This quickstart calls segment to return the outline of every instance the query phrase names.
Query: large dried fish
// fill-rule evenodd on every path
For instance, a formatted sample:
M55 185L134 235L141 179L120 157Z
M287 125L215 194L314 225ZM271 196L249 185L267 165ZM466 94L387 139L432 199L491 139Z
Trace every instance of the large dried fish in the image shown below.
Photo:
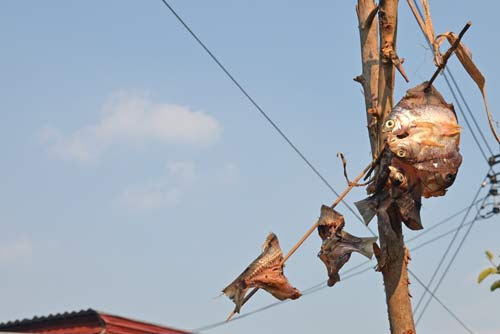
M236 304L235 312L239 313L246 293L249 288L256 287L265 290L271 294L276 298L280 300L291 299L298 299L301 295L300 291L290 285L283 273L283 256L277 236L271 232L266 239L262 247L262 252L234 281L221 291Z
M426 90L427 83L425 82L409 90L406 95L394 108L388 116L383 127L383 131L387 145L397 158L414 167L416 172L422 183L422 193L423 197L441 196L445 194L447 188L453 184L462 161L462 157L459 152L460 134L461 129L458 124L456 115L452 105L447 103L436 89L432 86Z
M336 282L340 281L339 271L346 262L350 259L352 252L357 252L369 258L373 257L373 244L377 239L376 237L364 238L359 238L343 231L344 224L344 217L330 207L323 205L321 209L321 214L318 227L318 232L323 241L318 256L321 260L326 265L329 278L327 285L332 287Z

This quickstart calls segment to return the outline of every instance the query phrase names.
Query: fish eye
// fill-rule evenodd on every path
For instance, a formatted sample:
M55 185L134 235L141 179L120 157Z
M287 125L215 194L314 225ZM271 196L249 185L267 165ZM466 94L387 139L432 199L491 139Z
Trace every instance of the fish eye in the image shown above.
M396 153L398 157L402 158L406 157L406 151L401 149L396 152Z
M394 120L390 119L392 120L387 120L385 124L386 127L388 128L392 128L396 125L395 124Z
M447 174L446 176L446 180L449 182L453 182L455 180L456 176L457 175L451 174Z
M402 173L398 172L399 173L396 173L395 177L398 181L402 183L404 180L404 175Z

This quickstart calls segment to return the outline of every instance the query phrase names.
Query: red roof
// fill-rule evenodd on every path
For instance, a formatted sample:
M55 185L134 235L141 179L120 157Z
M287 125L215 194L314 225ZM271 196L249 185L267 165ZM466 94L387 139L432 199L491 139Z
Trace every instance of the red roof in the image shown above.
M156 334L189 334L189 332L158 325L114 315L91 309L78 311L62 313L29 319L12 321L5 323L0 323L0 332L46 333L75 334L137 334L141 333Z

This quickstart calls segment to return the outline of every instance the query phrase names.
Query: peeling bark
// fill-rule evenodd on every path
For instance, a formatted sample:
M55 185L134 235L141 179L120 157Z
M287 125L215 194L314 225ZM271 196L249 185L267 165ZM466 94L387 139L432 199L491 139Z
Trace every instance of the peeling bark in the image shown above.
M395 69L403 63L398 57L396 51L398 0L381 0L378 7L378 32L376 17L370 25L365 23L370 16L377 7L373 0L358 0L356 11L358 16L361 46L363 73L355 80L362 84L364 91L370 141L373 157L378 157L383 148L382 127L384 119L390 112L394 103L393 95L395 82ZM408 285L409 283L407 268L409 258L403 239L401 222L396 204L392 204L378 215L378 225L380 241L380 250L377 250L378 269L382 272L386 295L386 300L390 325L391 334L415 334L415 329ZM380 31L380 51L378 44Z

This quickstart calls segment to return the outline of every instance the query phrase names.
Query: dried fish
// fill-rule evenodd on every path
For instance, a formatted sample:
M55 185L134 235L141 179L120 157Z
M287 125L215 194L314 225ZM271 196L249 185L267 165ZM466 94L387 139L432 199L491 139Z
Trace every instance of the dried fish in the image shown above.
M301 295L300 291L290 285L283 273L283 256L277 236L271 232L266 239L262 247L262 252L234 281L221 291L236 304L235 312L239 313L242 305L244 297L248 289L255 287L265 290L271 294L276 298L280 300L291 299L298 299Z
M339 271L346 262L350 259L352 252L357 252L369 258L373 257L373 245L376 241L377 237L362 238L356 237L342 230L345 224L344 217L330 207L323 205L321 209L321 214L318 227L318 232L323 241L318 257L323 261L327 268L329 278L327 285L332 287L336 282L340 281Z
M447 188L453 184L462 161L462 157L459 152L460 131L453 105L446 103L440 93L431 85L427 90L427 83L425 82L409 90L406 95L394 108L385 122L382 130L388 147L392 151L396 158L413 167L422 182L422 193L424 197L441 196L445 194Z
M383 155L390 158L384 157L380 159L379 174L378 185L375 187L374 194L363 200L356 202L355 204L367 225L373 218L377 214L385 214L385 211L394 204L401 221L403 221L407 227L413 230L419 230L423 228L421 223L420 214L422 190L422 185L415 168L405 163L398 159L392 157L392 152L385 148Z

